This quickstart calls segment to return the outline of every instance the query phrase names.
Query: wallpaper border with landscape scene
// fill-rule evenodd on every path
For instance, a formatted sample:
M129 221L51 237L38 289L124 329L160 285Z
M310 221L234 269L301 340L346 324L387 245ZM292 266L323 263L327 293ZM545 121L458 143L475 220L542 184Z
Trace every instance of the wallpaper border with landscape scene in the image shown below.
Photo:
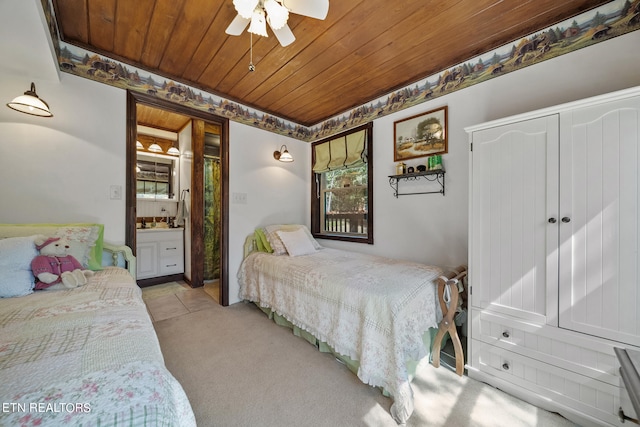
M640 0L616 0L510 43L461 63L310 127L303 126L217 95L188 86L164 77L103 56L60 40L53 13L52 0L41 0L58 59L60 70L72 74L124 89L156 96L187 107L225 117L233 121L308 142L318 140L402 110L549 59L640 29Z

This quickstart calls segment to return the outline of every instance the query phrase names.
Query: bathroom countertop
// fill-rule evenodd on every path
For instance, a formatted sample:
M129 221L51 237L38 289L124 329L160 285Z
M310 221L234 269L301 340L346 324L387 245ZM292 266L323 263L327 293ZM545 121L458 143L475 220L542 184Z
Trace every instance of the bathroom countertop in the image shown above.
M171 228L165 227L148 227L146 228L137 228L136 231L139 232L145 232L164 231L177 231L184 230L184 227Z

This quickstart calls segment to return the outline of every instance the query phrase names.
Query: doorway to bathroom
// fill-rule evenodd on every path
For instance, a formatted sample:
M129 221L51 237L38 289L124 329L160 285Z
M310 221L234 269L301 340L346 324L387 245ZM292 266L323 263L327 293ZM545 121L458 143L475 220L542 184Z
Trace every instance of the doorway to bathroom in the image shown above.
M188 202L190 209L188 220L185 225L185 281L192 287L203 287L208 280L217 280L217 286L215 291L216 301L223 306L229 305L228 286L228 141L229 124L227 119L160 99L154 96L127 91L127 156L126 220L125 243L135 251L136 245L136 161L137 155L136 151L137 105L150 106L168 113L176 113L190 117L191 122L188 130L183 128L184 138L190 141L190 147L185 147L185 155L180 157L191 167L181 167L181 172L190 169L190 184ZM205 270L212 272L214 279L205 279ZM206 180L210 180L211 191L205 190ZM212 251L205 249L207 244L211 245ZM205 267L205 262L212 267ZM204 196L211 193L211 197Z

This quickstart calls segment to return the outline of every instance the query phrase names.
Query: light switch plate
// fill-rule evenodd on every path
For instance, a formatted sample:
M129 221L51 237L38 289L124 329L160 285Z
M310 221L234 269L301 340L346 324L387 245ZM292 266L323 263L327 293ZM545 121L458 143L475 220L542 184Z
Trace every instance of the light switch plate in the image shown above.
M122 186L118 185L111 185L110 188L110 199L113 200L121 200L122 198Z

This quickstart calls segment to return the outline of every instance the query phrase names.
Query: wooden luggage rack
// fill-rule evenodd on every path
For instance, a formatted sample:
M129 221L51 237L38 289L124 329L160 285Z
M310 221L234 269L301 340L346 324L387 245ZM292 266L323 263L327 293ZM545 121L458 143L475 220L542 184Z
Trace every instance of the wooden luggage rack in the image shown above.
M463 265L437 279L438 285L438 296L443 318L439 325L438 331L434 340L432 352L433 356L432 361L433 366L440 367L440 355L442 340L448 331L455 350L456 373L462 377L464 370L464 355L461 343L459 338L454 320L460 296L460 291L458 285L467 275L467 266Z

